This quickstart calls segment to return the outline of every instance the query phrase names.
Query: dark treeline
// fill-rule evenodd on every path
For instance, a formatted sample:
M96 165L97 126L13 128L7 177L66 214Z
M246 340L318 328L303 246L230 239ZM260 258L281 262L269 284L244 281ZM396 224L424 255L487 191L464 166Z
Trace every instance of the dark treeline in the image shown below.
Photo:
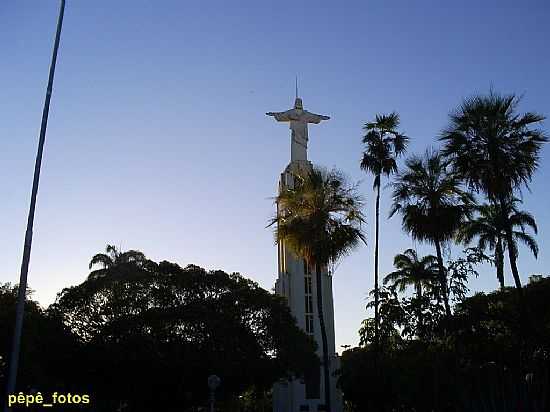
M208 271L193 265L182 268L171 262L153 262L137 251L120 252L109 245L107 253L94 256L89 267L96 267L83 284L65 289L59 293L56 302L45 310L32 300L27 301L20 370L17 389L28 393L32 391L88 394L92 397L88 410L101 411L129 410L134 411L184 411L206 406L208 402L207 377L213 373L223 381L217 395L224 410L239 410L248 403L266 403L265 394L276 380L293 373L299 376L312 367L318 367L319 359L315 354L316 344L297 327L285 302L239 274L228 274L222 271ZM6 360L11 339L17 289L5 284L0 289L0 355ZM5 361L0 367L1 385L5 386L6 366Z
M362 346L343 352L341 374L339 382L351 411L522 411L542 412L550 410L550 313L548 300L550 296L550 278L533 277L531 282L525 286L525 308L529 314L531 330L523 339L524 329L518 309L518 296L514 288L507 288L487 294L479 293L464 299L455 306L453 315L448 320L444 315L444 308L428 297L409 296L400 298L394 288L381 288L381 310L379 368L375 369L372 319L365 322L360 331Z

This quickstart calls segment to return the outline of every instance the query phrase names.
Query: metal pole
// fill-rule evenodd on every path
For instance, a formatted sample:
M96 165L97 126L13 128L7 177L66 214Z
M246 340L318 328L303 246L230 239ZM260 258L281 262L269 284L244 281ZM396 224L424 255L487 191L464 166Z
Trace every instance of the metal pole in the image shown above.
M43 109L38 148L35 164L33 181L29 211L24 243L24 247L21 268L16 311L14 332L9 367L7 386L6 391L8 395L15 391L21 340L21 335L23 323L24 307L26 298L27 280L28 271L32 241L33 227L36 203L42 158L47 126L48 116L59 44L65 6L65 0L61 0L53 51L50 68L46 95ZM5 412L9 412L11 410L6 403Z

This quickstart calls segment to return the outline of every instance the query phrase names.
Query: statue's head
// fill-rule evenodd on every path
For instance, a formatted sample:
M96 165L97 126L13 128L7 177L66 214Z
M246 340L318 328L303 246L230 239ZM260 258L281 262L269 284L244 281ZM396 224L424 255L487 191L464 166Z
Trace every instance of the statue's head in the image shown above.
M304 110L303 109L302 99L298 97L295 99L295 103L294 108L296 109L300 109Z

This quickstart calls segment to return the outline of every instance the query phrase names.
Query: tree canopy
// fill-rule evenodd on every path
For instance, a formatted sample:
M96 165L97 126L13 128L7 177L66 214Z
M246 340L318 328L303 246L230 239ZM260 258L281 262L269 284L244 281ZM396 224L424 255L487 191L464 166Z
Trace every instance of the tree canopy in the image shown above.
M74 383L91 394L97 410L114 410L122 405L134 411L166 410L173 411L206 404L208 398L207 377L216 373L222 380L218 398L228 403L247 390L266 391L277 380L292 374L300 376L313 365L319 365L315 342L298 328L284 300L259 287L256 283L236 273L229 274L219 270L211 271L192 265L183 268L167 261L158 263L144 259L115 261L102 269L101 276L90 276L82 284L64 289L58 295L57 301L44 311L32 302L28 318L35 312L40 319L29 318L26 329L43 328L46 318L70 339L70 347L75 357L70 362L54 340L48 348L48 360L79 365L59 375L60 382L39 375L36 371L44 367L41 358L24 355L23 364L27 367L21 375L21 387L32 380L37 390L55 390ZM14 310L8 305L3 305L1 318L9 325L11 318L6 312ZM8 353L5 343L1 354ZM11 296L3 289L4 298ZM44 347L42 342L35 347Z

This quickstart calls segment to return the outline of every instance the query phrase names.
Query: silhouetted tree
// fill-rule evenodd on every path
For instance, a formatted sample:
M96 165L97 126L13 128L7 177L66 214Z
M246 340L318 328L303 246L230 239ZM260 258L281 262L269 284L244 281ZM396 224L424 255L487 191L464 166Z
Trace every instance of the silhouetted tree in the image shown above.
M118 264L107 266L101 276L90 276L82 284L63 290L48 311L73 332L84 349L79 366L100 409L115 410L121 402L134 411L157 410L178 411L191 406L201 406L207 399L206 379L212 372L221 377L223 383L219 394L221 400L229 400L253 386L259 391L269 389L274 382L290 373L301 376L312 367L319 367L319 359L315 354L316 344L296 324L284 300L262 289L255 283L237 274L228 274L222 271L207 271L191 264L185 268L168 262L142 264L142 259L131 260Z
M538 245L534 238L526 232L526 228L530 228L537 234L537 225L533 216L529 213L518 209L515 203L521 203L520 199L515 198L509 200L506 205L506 210L501 211L500 206L486 203L486 204L476 207L478 214L474 219L470 219L461 229L458 233L457 239L466 244L471 243L477 237L477 248L483 251L488 249L494 252L494 261L497 272L497 278L501 288L504 288L504 251L507 247L507 240L505 228L507 221L512 227L512 232L514 241L513 248L517 249L516 243L519 241L525 244L537 258L538 254Z
M529 112L521 115L516 112L519 100L515 95L502 95L492 92L487 95L480 95L464 100L459 108L450 117L450 125L442 133L440 140L444 143L443 154L451 160L454 170L462 176L471 189L484 194L490 203L500 206L500 211L504 212L515 192L530 182L534 173L538 167L541 147L548 139L542 130L536 129L535 125L545 119L543 115ZM513 227L507 216L503 214L502 218L510 263L516 287L521 290L521 281L517 264L517 251L515 247Z
M413 156L406 160L406 170L399 174L393 184L393 202L390 217L399 212L402 216L402 222L403 230L410 234L414 239L431 243L436 247L440 284L447 317L451 315L447 286L447 278L442 255L442 246L444 242L451 240L468 215L474 201L471 195L462 189L460 177L451 171L445 159L436 151L427 151L423 157Z
M393 349L399 345L402 339L399 329L405 327L408 320L407 315L402 306L395 289L383 287L379 289L380 322L378 330L379 334L377 338L374 319L370 318L364 320L359 330L360 346L371 346L376 354L379 348L381 352ZM370 300L366 308L371 308L375 305L374 300ZM374 289L369 294L374 296ZM377 343L377 339L380 347L376 347Z
M430 255L419 258L417 252L413 249L407 249L403 254L399 254L394 257L394 266L397 270L385 276L383 283L385 285L389 283L400 292L404 292L408 286L414 286L416 293L417 308L416 306L418 324L417 329L419 332L423 330L423 317L422 315L423 309L421 304L423 300L423 287L431 288L436 282L438 271L437 257Z
M18 377L16 390L28 391L32 389L45 391L76 391L81 390L86 382L79 368L79 362L74 362L81 354L77 340L52 313L40 307L38 303L32 299L32 292L27 288L27 298L25 304L25 328L23 329ZM11 347L14 327L13 318L15 313L18 287L7 284L0 284L0 390L4 391L6 382L9 351Z
M365 147L360 165L361 169L373 174L374 178L373 188L376 192L375 225L374 274L374 285L375 303L374 307L375 317L375 335L376 337L379 323L379 298L378 294L379 282L379 267L378 263L379 247L379 227L380 193L381 179L382 175L388 177L397 172L398 170L396 159L404 153L409 139L404 135L397 131L400 122L398 114L394 112L389 114L376 115L374 122L367 122L363 128L365 134L362 141Z

